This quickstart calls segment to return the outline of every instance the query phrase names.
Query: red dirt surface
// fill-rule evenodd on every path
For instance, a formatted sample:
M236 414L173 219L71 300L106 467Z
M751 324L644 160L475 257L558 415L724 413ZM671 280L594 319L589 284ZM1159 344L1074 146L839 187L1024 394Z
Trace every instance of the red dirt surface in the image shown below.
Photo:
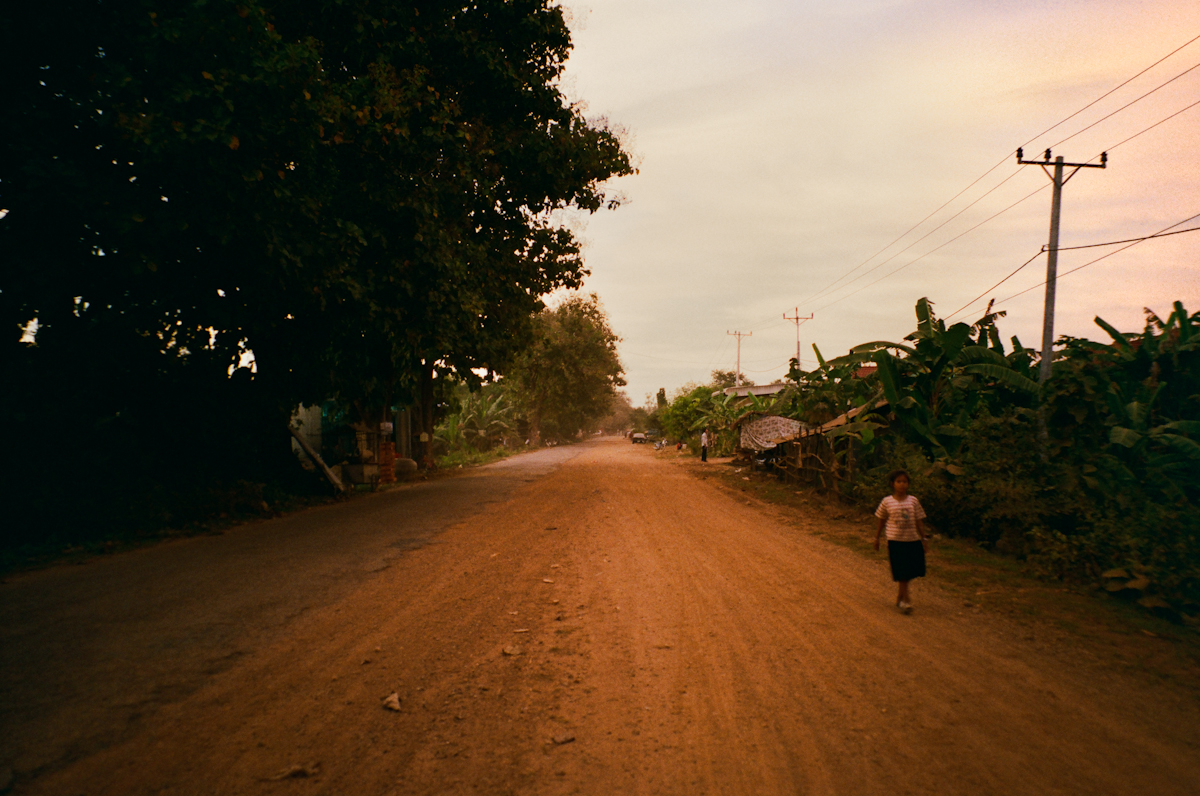
M267 642L209 675L191 692L154 710L109 745L86 749L69 762L17 783L16 792L36 794L726 794L1196 794L1200 781L1200 709L1183 691L1081 658L1071 663L1028 644L1005 618L974 614L937 588L937 572L914 586L915 614L899 615L886 565L812 536L828 519L793 515L748 499L626 442L601 441L436 537L436 543L403 552L368 580L292 618ZM400 711L382 705L395 692Z

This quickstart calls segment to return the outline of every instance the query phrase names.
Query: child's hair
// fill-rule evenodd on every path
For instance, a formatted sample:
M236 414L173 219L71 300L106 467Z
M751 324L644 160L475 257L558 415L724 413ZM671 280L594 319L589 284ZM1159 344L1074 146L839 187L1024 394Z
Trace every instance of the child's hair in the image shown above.
M889 473L888 478L889 486L894 486L895 481L902 476L909 479L911 482L911 478L905 469L898 469Z

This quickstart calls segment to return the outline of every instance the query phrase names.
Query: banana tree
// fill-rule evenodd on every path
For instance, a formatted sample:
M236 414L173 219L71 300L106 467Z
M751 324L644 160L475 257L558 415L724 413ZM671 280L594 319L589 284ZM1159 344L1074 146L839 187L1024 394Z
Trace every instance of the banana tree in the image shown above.
M713 447L715 452L727 452L736 447L734 433L738 424L747 414L746 405L763 405L757 396L748 396L726 395L720 392L714 392L706 399L701 399L698 419L694 421L691 427L691 431L700 431L706 428L713 434Z
M506 435L514 431L512 404L503 393L483 391L472 395L465 400L460 414L462 422L462 436L479 450L486 450L490 448Z
M917 330L904 338L906 343L877 341L857 346L851 350L852 354L869 356L877 365L879 379L891 411L938 460L951 460L957 454L969 423L983 402L1000 398L1009 399L1012 393L1034 396L1038 391L1038 384L1020 371L1028 362L1028 354L1014 338L1015 352L1005 355L993 322L1001 314L989 312L975 324L958 323L947 328L944 321L937 318L928 299L923 297L916 304Z

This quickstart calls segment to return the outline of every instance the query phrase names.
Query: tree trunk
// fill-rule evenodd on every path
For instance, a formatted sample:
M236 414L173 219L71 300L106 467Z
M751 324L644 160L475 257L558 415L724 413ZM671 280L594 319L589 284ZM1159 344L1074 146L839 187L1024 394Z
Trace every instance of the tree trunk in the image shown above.
M420 422L421 467L428 470L434 468L433 445L434 419L434 391L433 386L434 368L433 361L423 359L420 378Z
M540 412L536 407L530 412L529 419L529 441L530 445L535 447L540 445Z

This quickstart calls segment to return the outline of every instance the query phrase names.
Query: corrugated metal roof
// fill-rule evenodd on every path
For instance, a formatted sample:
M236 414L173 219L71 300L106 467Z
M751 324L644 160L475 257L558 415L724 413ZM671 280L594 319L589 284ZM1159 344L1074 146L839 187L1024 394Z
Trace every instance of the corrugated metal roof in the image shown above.
M733 395L742 396L751 395L760 396L773 395L782 391L789 384L785 383L775 383L767 385L762 385L733 387L725 388L722 392L726 395Z

